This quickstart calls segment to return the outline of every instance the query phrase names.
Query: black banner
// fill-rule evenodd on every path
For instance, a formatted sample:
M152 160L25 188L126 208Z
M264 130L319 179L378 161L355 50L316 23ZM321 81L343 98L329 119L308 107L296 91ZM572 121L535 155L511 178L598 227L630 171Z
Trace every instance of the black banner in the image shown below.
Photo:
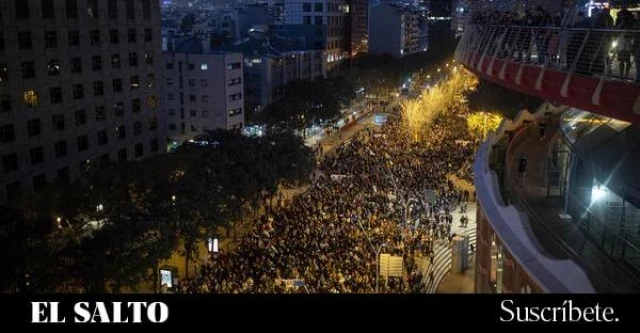
M179 328L195 326L216 328L235 327L242 330L277 325L289 326L301 321L307 323L310 327L340 325L379 328L385 326L400 328L423 327L435 328L442 324L454 329L458 327L512 326L521 324L550 325L584 325L627 326L640 324L640 316L637 304L640 297L629 295L397 295L373 296L369 295L132 295L30 295L22 296L6 295L0 296L0 318L3 324L47 328L58 326L72 326L89 327L109 325L140 327L150 325L165 328Z

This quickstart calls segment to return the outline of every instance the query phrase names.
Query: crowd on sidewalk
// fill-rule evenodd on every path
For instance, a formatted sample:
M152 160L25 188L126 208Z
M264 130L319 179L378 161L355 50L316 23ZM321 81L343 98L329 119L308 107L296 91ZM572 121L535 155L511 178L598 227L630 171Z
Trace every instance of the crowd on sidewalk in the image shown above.
M336 149L336 154L321 161L314 184L308 191L293 198L291 202L277 201L275 209L265 209L268 213L253 221L252 231L241 239L239 246L233 251L213 254L207 264L202 266L198 277L183 281L178 287L178 292L199 293L369 293L376 291L376 259L379 252L402 257L405 269L402 277L380 278L380 293L420 292L422 278L415 262L415 257L432 255L435 241L451 241L452 209L469 198L469 194L455 188L446 176L458 170L474 156L474 146L455 143L467 132L465 122L451 120L452 116L443 117L437 121L427 143L412 143L402 129L396 109L384 126L370 127Z

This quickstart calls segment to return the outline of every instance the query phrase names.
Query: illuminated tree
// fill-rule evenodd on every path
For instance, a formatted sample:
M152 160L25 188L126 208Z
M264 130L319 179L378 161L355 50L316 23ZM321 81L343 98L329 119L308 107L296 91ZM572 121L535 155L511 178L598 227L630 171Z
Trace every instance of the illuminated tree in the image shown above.
M482 112L478 112L472 114L467 117L467 122L468 128L471 134L476 136L479 138L484 139L489 132L496 130L499 126L503 118L499 114L495 113Z
M401 103L403 121L413 141L419 141L423 136L427 134L431 124L435 121L435 119L450 110L467 110L467 101L466 94L475 90L478 84L478 79L474 75L460 67L454 67L451 71L451 75L442 82L423 90L422 94L418 98Z

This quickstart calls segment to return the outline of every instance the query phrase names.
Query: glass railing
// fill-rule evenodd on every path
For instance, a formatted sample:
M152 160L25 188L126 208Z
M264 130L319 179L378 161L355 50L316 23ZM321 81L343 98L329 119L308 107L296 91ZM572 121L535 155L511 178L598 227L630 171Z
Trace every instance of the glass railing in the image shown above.
M607 78L634 81L640 80L640 72L636 70L640 62L640 30L587 29L573 28L518 26L496 25L476 25L467 28L457 51L458 60L473 67L482 59L488 57L526 64L542 66L577 74L602 78Z

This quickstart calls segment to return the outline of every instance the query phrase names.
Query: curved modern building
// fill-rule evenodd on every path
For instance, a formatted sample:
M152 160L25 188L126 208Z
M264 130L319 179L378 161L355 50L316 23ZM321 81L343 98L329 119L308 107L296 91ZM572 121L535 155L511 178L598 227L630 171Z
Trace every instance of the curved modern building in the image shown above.
M545 99L547 103L534 113L523 111L513 121L505 121L497 132L491 134L479 150L474 167L478 207L476 274L476 293L640 293L640 127L640 84L636 82L635 53L628 59L620 46L628 39L640 39L640 31L607 30L553 27L510 26L487 20L470 25L465 31L456 54L457 61L480 77L516 91Z

